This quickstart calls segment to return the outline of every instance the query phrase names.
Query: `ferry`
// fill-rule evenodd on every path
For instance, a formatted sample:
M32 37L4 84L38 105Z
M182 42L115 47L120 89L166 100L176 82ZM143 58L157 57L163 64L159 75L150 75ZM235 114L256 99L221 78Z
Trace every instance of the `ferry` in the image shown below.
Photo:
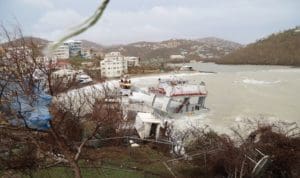
M205 106L205 100L208 94L205 83L202 80L198 83L191 83L187 80L175 77L169 77L171 78L161 79L159 77L157 86L148 88L148 92L140 92L138 93L134 92L132 97L128 98L138 102L139 102L142 107L137 106L133 107L137 113L134 126L140 138L153 138L158 139L160 133L160 128L164 128L166 123L175 121L175 120L184 118L188 118L193 115L196 116L209 110Z

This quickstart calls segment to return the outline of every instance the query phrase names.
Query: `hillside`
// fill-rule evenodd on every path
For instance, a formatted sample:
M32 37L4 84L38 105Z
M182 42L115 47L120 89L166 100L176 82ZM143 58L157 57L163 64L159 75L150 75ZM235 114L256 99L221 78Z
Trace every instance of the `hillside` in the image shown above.
M36 37L27 36L25 37L18 39L13 40L13 44L16 46L21 46L23 43L24 41L25 45L29 45L34 44L40 46L44 46L48 43L50 42L48 40ZM0 44L0 45L5 47L5 46L9 44L7 43L4 43Z
M29 37L24 37L23 39L19 39L13 40L14 47L15 46L19 46L23 45L23 40L25 43L25 45L30 46L33 44L38 46L41 49L45 48L51 41L44 39L36 37L31 37L27 36ZM105 48L101 45L97 44L97 43L86 40L81 40L82 42L82 47L86 49L91 49L96 52L100 52L101 53L104 49ZM9 44L7 43L2 43L0 46L4 47Z
M208 61L217 60L229 53L233 51L242 47L240 44L233 42L213 37L207 37L209 38L195 39L197 40L177 39L172 39L164 41L158 42L138 42L129 44L121 45L109 46L105 46L86 40L81 40L83 48L93 49L94 51L102 53L107 53L113 51L118 51L127 56L136 56L140 57L142 61L152 61L152 59L159 59L165 61L169 61L170 55L184 55L186 58L186 60L203 60ZM44 39L32 37L24 37L25 41L28 42L32 41L42 47L47 45L49 41ZM181 60L177 62L183 62Z
M300 28L295 28L279 33L270 35L269 37L259 40L257 42L250 44L243 48L237 50L232 53L225 56L219 61L216 63L229 64L258 64L281 65L289 65L300 66Z
M143 60L147 60L160 58L165 59L169 59L170 55L176 55L180 54L185 56L189 60L195 59L196 60L211 60L218 59L222 57L226 54L230 53L235 50L243 46L235 42L227 41L222 39L209 37L211 38L206 38L194 40L178 39L174 39L158 42L139 42L133 43L126 45L122 45L110 47L107 47L104 52L116 51L120 51L122 54L132 56L139 56Z
M81 39L83 48L92 49L96 51L103 51L104 48L105 47L97 43L90 41L86 40L82 40Z

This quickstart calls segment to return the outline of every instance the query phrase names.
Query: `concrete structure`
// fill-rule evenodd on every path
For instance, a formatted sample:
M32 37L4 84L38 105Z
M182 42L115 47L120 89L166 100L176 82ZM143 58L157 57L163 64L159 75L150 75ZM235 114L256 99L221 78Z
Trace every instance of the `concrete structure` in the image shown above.
M128 67L132 67L139 66L139 61L140 61L139 57L131 56L127 56L123 58L127 61Z
M78 82L82 84L89 83L93 81L91 77L84 73L82 72L84 71L79 70L75 71L77 70L64 69L60 69L62 70L58 70L52 73L52 76L54 80L60 80L65 83L69 82L74 79Z
M137 132L142 139L149 138L153 138L158 139L159 135L160 129L164 125L160 122L162 121L158 119L151 113L146 113L138 112L136 118L134 126L136 128Z
M185 59L185 56L181 55L170 55L170 59Z
M92 58L91 49L88 49L84 48L83 47L82 52L81 54L84 59L91 59Z
M125 57L121 55L120 52L112 52L107 54L106 54L104 58L105 59L100 62L101 74L102 76L109 77L119 77L128 72L128 66L127 61L123 58Z
M69 46L66 44L62 44L64 45L60 45L55 51L54 49L53 55L57 57L59 59L68 59L69 57Z
M81 56L82 54L82 41L76 40L69 40L65 42L64 41L64 45L68 45L69 47L69 55L70 57Z

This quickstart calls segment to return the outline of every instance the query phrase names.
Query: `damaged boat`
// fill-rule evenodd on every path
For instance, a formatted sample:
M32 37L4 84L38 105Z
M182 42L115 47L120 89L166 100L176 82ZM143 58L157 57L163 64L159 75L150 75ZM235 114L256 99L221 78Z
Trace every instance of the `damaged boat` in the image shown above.
M128 109L137 113L135 119L134 126L140 138L153 138L158 139L160 133L160 128L164 128L167 122L172 122L172 120L181 118L184 116L199 115L204 112L208 110L205 106L205 100L208 93L204 82L195 83L191 83L187 80L182 79L174 77L163 79L158 79L158 82L157 86L151 87L148 88L148 91L141 90L137 91L133 91L131 96L127 97L129 98Z

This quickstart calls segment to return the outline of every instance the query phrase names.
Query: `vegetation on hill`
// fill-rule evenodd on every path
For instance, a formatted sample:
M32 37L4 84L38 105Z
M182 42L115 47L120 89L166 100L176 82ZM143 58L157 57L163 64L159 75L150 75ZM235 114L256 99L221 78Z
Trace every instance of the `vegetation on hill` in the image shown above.
M287 65L300 66L300 28L294 28L281 33L273 34L266 38L257 41L257 42L250 44L243 48L237 50L225 56L220 60L216 63L231 64L257 64L280 65Z
M122 53L122 55L129 56L136 56L140 57L141 61L148 62L153 62L156 60L163 60L163 62L186 62L191 60L202 61L214 61L218 60L227 54L232 52L242 47L242 45L235 42L224 40L219 38L211 37L196 39L192 40L184 39L172 39L164 41L156 42L148 42L144 41L121 45L107 46L102 45L91 41L86 40L82 40L82 47L86 49L91 49L95 53L99 53L99 55L110 52L114 51L118 51ZM42 49L44 47L50 42L44 39L33 37L25 37L21 40L18 39L14 40L17 44L21 45L21 42L25 42L25 44L29 44L29 42L38 46ZM171 55L185 55L185 60L181 59L170 59ZM5 43L1 44L5 46Z
M90 41L86 40L81 40L82 42L82 47L87 49L91 49L95 51L101 51L99 52L103 51L104 48L103 45Z
M234 42L212 37L206 38L193 40L181 39L172 39L164 41L158 42L138 42L125 45L112 46L105 48L104 52L119 51L124 55L131 56L139 56L142 61L148 61L154 59L163 59L168 62L174 62L170 60L170 55L183 55L189 60L207 60L218 59L226 54L231 52L243 46Z
M5 41L7 42L0 43L0 46L5 47L3 48L10 46L10 45L12 42L14 46L17 47L25 45L30 46L33 44L41 46L45 45L50 41L41 38L29 36L25 36L27 37L18 38L20 37L12 37L12 38L10 42Z

